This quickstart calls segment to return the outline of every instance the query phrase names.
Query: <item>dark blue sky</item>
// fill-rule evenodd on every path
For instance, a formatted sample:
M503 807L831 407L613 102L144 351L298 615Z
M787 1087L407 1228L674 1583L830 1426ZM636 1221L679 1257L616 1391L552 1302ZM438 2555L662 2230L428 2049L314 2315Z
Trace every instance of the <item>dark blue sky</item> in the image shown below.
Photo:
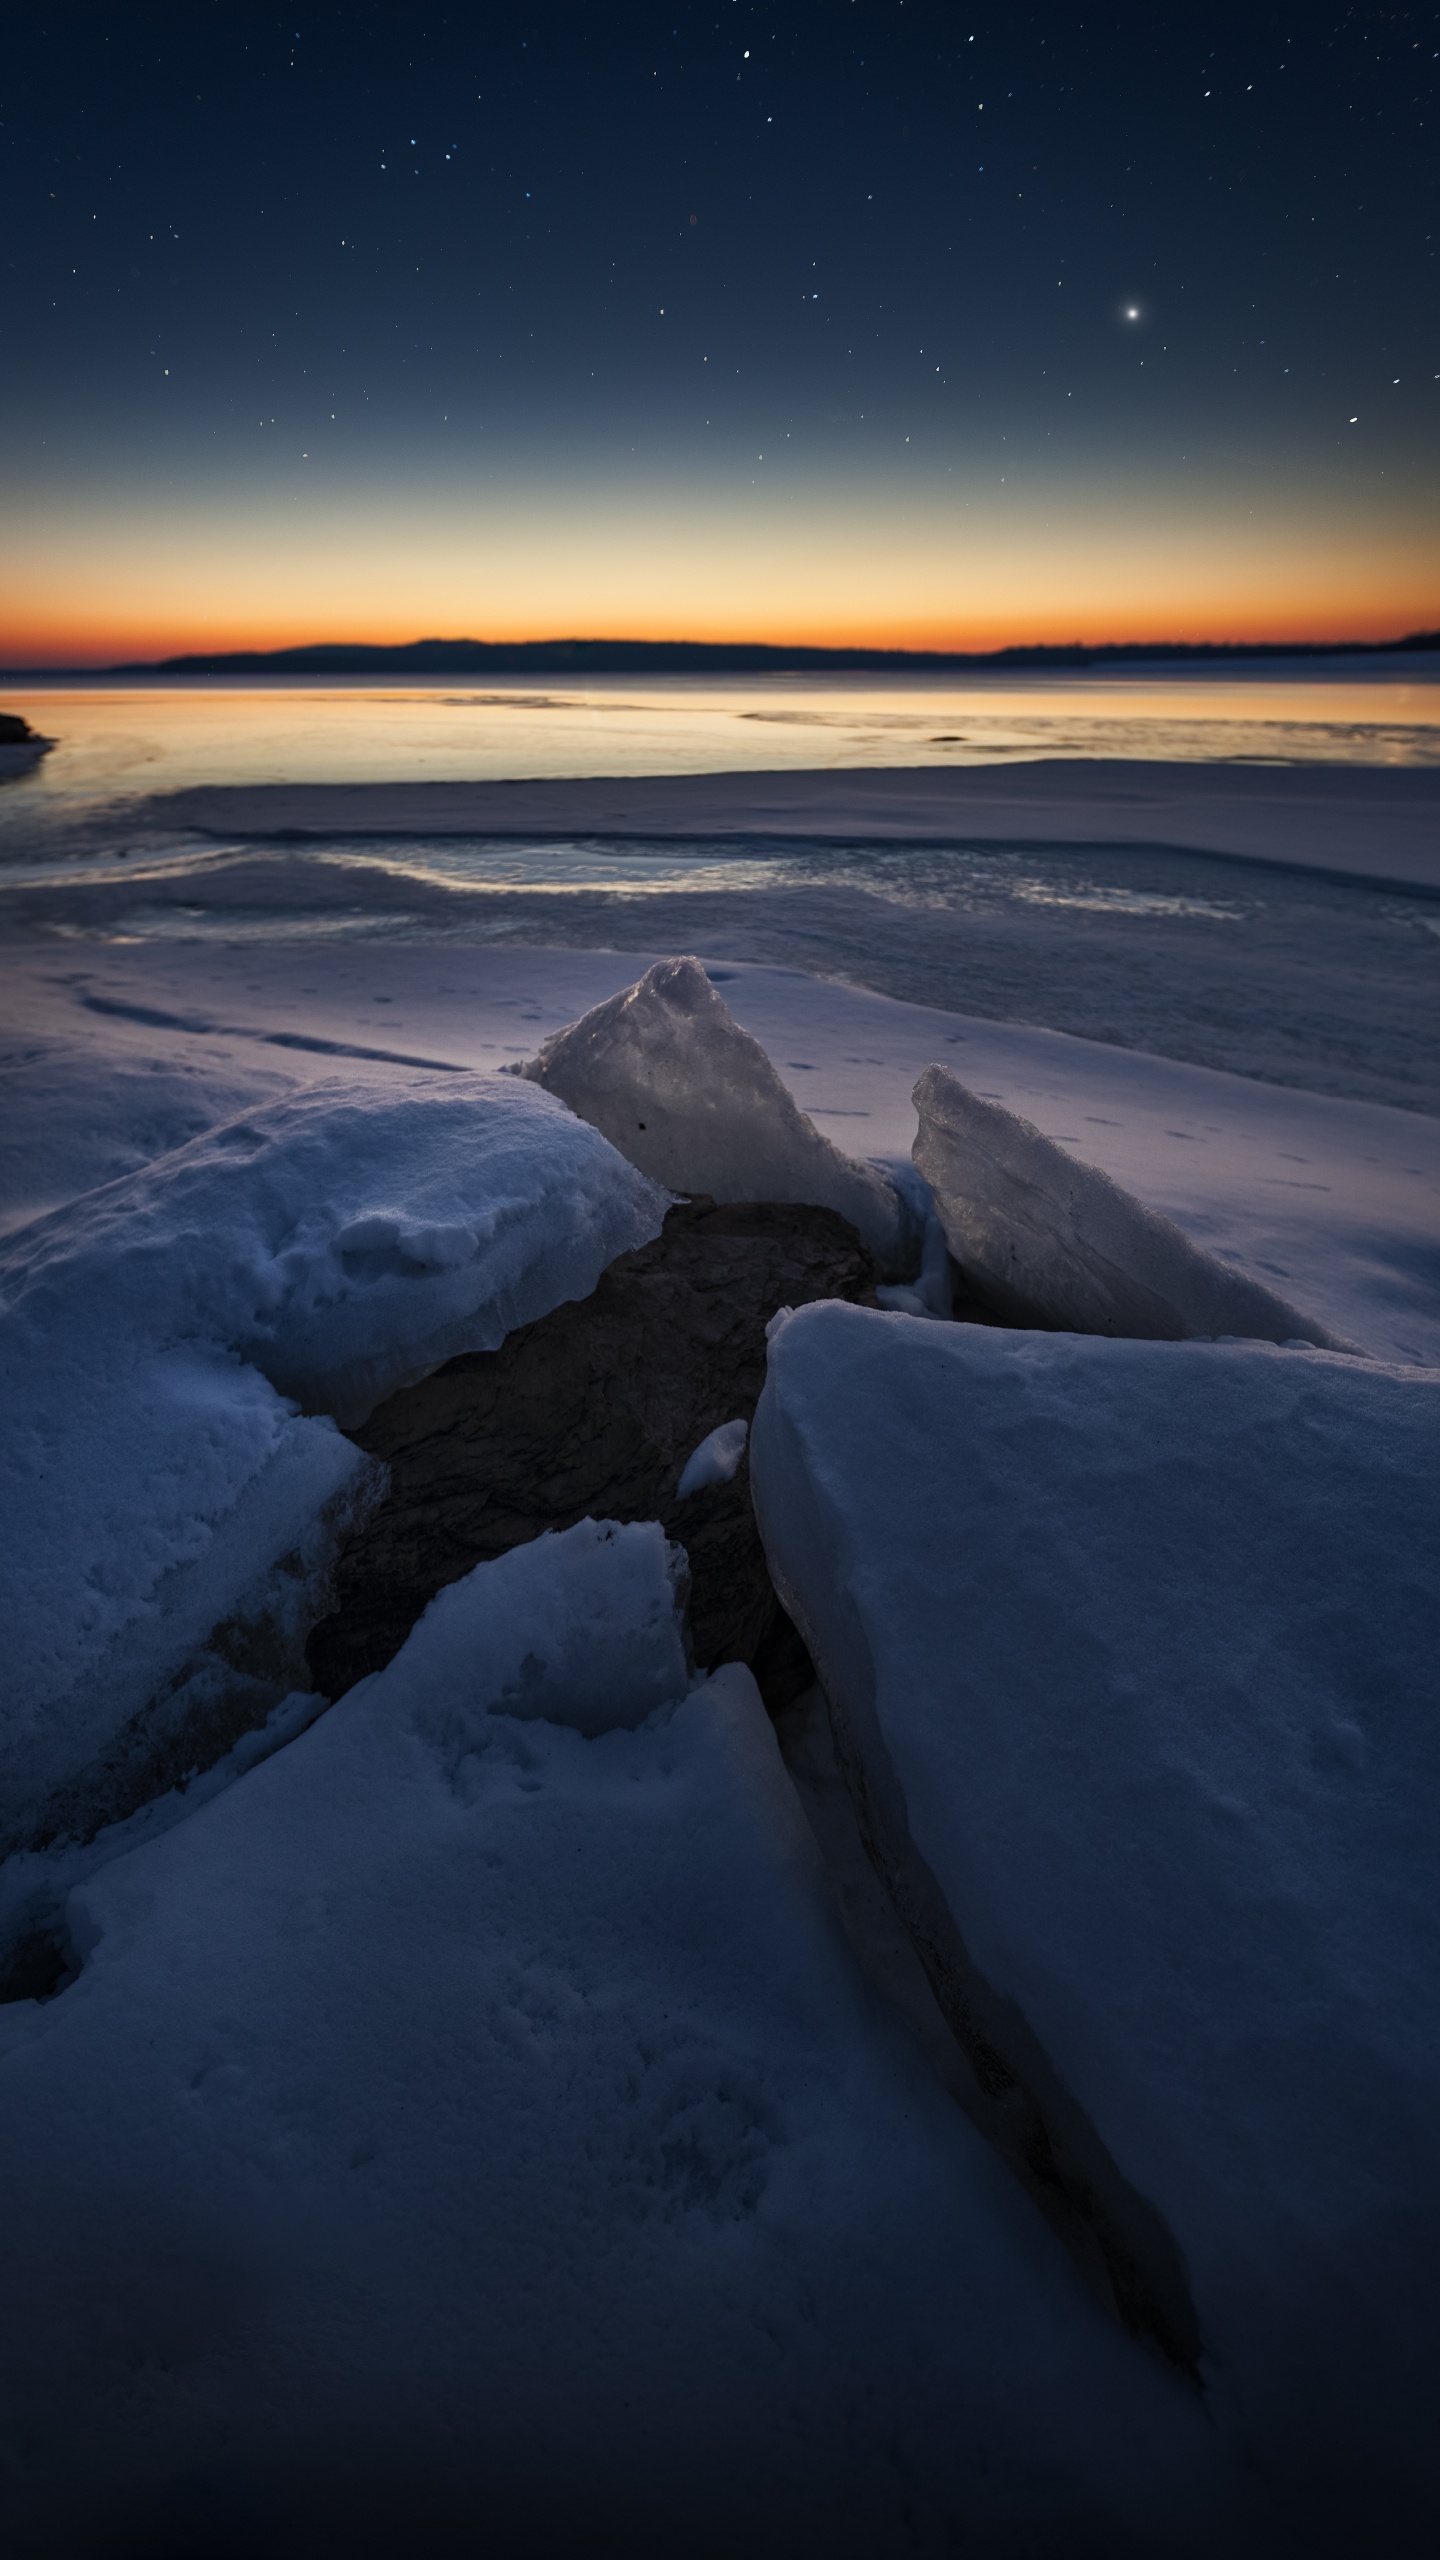
M25 519L152 527L169 491L187 542L297 508L318 526L338 509L504 505L643 509L647 485L715 539L746 489L864 528L934 492L970 509L1034 500L1016 540L1093 520L1133 489L1148 521L1239 523L1244 483L1294 546L1336 538L1335 608L1349 607L1367 535L1435 565L1434 459L1440 410L1435 191L1440 14L1435 8L965 9L908 0L464 9L37 6L11 18L2 67L7 314L0 461ZM22 542L11 569L28 593L44 556ZM871 568L857 576L857 616L874 615Z

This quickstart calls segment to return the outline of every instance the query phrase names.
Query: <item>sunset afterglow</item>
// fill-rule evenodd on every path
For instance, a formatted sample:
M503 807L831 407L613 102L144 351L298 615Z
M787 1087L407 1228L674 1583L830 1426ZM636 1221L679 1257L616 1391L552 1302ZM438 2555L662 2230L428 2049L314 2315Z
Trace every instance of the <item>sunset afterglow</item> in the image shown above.
M631 11L615 24L561 12L527 35L477 19L407 36L385 82L339 16L292 30L168 21L158 57L120 24L69 68L63 106L22 29L11 60L12 274L0 419L0 666L74 668L200 650L459 635L499 641L572 635L968 649L1069 640L1380 640L1440 622L1440 530L1421 153L1397 153L1368 36L1308 47L1232 30L1194 95L1189 36L951 26L947 12L874 6L819 52L802 13L737 46L729 26Z

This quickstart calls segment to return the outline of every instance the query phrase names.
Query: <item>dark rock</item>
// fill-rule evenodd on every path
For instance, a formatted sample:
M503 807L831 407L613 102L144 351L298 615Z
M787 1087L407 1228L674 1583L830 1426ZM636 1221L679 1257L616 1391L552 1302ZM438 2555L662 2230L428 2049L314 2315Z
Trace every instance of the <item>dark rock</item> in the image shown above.
M617 1520L658 1519L690 1556L690 1637L701 1668L736 1660L751 1664L773 1709L790 1702L814 1677L805 1648L776 1601L753 1516L747 1459L732 1480L677 1499L679 1473L699 1442L723 1422L752 1416L765 1377L765 1326L779 1307L832 1297L873 1305L874 1266L854 1230L834 1211L795 1204L717 1204L698 1197L671 1210L660 1237L612 1263L591 1295L517 1331L495 1352L461 1356L380 1406L352 1436L390 1469L389 1491L341 1553L335 1574L336 1610L313 1630L306 1651L315 1687L332 1698L390 1660L438 1589L519 1543L590 1516Z
M0 712L0 779L17 779L33 769L52 748L55 741L37 734L21 715Z

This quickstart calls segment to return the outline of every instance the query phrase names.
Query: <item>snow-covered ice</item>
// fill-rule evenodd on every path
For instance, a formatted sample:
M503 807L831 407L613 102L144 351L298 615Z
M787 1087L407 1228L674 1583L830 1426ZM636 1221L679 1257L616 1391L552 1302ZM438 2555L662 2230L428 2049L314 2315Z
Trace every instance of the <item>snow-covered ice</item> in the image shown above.
M67 1914L84 1970L60 1999L0 2011L0 2179L22 2207L0 2219L8 2550L23 2560L135 2550L496 2549L833 2555L898 2551L1109 2555L1262 2549L1246 2489L1194 2397L1104 2321L1039 2219L848 1964L806 1828L750 1676L736 1668L657 1706L682 1671L673 1620L664 1660L662 1542L585 1527L481 1567L437 1602L393 1663L237 1785L75 1888ZM527 1661L543 1719L516 1720ZM571 1676L588 1691L583 1718L566 1707ZM604 1667L579 1661L587 1619Z
M773 1349L805 1458L768 1530L841 1704L868 1661L920 1767L910 1827L1055 2114L1148 2283L1198 2319L1205 2399L1107 2318L1033 2202L852 1967L763 1708L733 1669L686 1695L678 1560L655 1525L546 1538L444 1592L388 1669L329 1712L287 1686L337 1527L370 1478L331 1417L591 1286L606 1260L659 1228L667 1189L721 1186L651 1164L513 1071L598 1005L614 1020L654 954L375 940L237 945L41 940L0 950L12 1110L0 1130L13 1513L5 1531L7 1784L22 1808L77 1806L157 1692L180 1720L221 1681L216 1619L267 1625L273 1660L243 1736L185 1793L160 1753L162 1800L89 1843L12 1857L0 1879L0 1922L61 1907L80 1977L52 2001L0 2006L0 2175L26 2208L0 2223L15 2552L313 2548L321 2526L347 2548L548 2533L564 2547L1064 2555L1351 2552L1407 2488L1414 2501L1434 2247L1423 2175L1433 2113L1433 1758L1417 1691L1429 1474L1410 1458L1440 1363L1440 1124L1420 1114L1276 1087L1026 1025L976 1020L713 954L684 974L722 1062L629 1058L692 1135L743 1055L717 1120L738 1196L822 1167L830 1205L882 1200L924 1255L894 1305L946 1313L946 1240L911 1166L916 1078L937 1062L1043 1134L1048 1176L1109 1177L1219 1263L1370 1356L998 1333L830 1308L790 1318ZM849 1589L841 1669L825 1658L827 1611Z
M738 1470L748 1438L748 1423L742 1418L720 1425L706 1436L691 1453L678 1480L677 1493L682 1499L706 1487L731 1481Z
M476 1689L487 1712L565 1725L590 1738L639 1725L650 1713L682 1696L690 1684L679 1613L686 1574L684 1550L669 1546L658 1523L600 1524L587 1520L558 1536L545 1535L511 1551L502 1564L440 1590L385 1678L392 1707L406 1712L453 1769L476 1746Z
M1440 1363L1440 1121L1423 1113L1292 1089L1035 1027L913 1005L800 973L715 956L704 963L732 1015L757 1039L794 1100L846 1155L908 1170L917 1121L911 1093L922 1070L939 1059L978 1094L999 1101L1334 1334L1381 1358ZM0 946L0 1000L13 1031L3 1077L23 1143L24 1191L0 1195L0 1218L56 1206L98 1180L133 1169L136 1149L165 1130L140 1107L145 1073L162 1068L193 1101L204 1088L216 1119L253 1105L261 1078L308 1091L356 1077L385 1092L409 1082L421 1057L444 1077L518 1064L585 1011L632 986L654 953L411 945L376 942L192 948L183 944ZM137 1081L137 1118L95 1129L74 1107L88 1063L94 1088L104 1090L113 1068Z
M1289 863L1387 882L1440 886L1437 822L1440 786L1431 768L1057 758L954 769L926 766L511 780L201 785L158 794L135 813L153 825L204 829L223 837L287 833L460 835L804 837L821 840L1140 844L1209 849L1249 860Z
M255 1064L247 1075L242 1063L174 1059L148 1052L125 1056L113 1043L98 1057L95 1043L24 1040L0 1065L5 1104L0 1126L0 1236L96 1186L136 1171L247 1108L291 1091L294 1077Z
M698 959L678 958L653 965L631 988L601 1004L547 1042L522 1071L597 1127L638 1167L671 1190L707 1193L720 1202L760 1199L827 1206L850 1220L884 1267L903 1266L909 1239L903 1201L879 1172L843 1152L800 1110L759 1042L740 1027Z
M1142 2285L1187 2276L1214 2417L1279 2495L1300 2549L1421 2551L1440 2526L1433 2305L1440 2258L1433 2133L1440 2096L1440 1904L1433 1847L1440 1818L1440 1727L1436 1717L1439 1375L1267 1344L1134 1343L931 1324L829 1304L778 1318L750 1453L757 1508L778 1587L812 1645L878 1857L977 2064L979 2113L1035 2108L1087 2211L1132 2248Z
M914 1091L919 1120L913 1160L929 1184L948 1243L965 1276L1016 1323L1078 1332L1163 1340L1235 1335L1281 1342L1297 1338L1335 1348L1323 1329L1265 1287L1194 1245L1177 1226L1126 1192L1101 1170L1082 1164L1020 1116L969 1091L949 1069L928 1067Z
M60 1322L61 1306L132 1340L187 1338L222 1342L256 1363L279 1389L309 1407L358 1422L384 1395L462 1349L488 1348L565 1298L586 1295L609 1259L658 1232L665 1198L569 1111L523 1084L475 1079L410 1080L397 1091L337 1080L225 1121L126 1181L104 1186L13 1237L0 1251L6 1309L32 1321Z
M334 1425L361 1418L380 1397L460 1350L493 1348L509 1330L588 1290L615 1255L659 1232L666 1199L586 1125L539 1091L509 1080L446 1077L388 1091L340 1084L261 1105L14 1233L0 1249L0 1353L9 1421L1 1482L7 1581L8 1701L0 1742L6 1838L95 1761L183 1669L221 1619L275 1615L266 1580L298 1549L302 1583L324 1568L324 1518L362 1490L366 1462Z

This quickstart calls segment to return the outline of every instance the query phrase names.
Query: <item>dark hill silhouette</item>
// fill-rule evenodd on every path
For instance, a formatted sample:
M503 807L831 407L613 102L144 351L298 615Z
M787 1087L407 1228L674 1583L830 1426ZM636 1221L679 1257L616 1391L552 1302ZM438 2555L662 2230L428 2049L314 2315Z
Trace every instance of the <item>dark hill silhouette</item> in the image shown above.
M397 646L350 643L321 643L282 650L187 654L147 665L135 663L105 671L114 674L554 674L652 674L925 673L1008 667L1073 668L1122 662L1193 660L1216 661L1440 649L1440 630L1382 643L1134 643L1019 646L985 652L806 647L764 644L568 638L517 643L431 638Z

